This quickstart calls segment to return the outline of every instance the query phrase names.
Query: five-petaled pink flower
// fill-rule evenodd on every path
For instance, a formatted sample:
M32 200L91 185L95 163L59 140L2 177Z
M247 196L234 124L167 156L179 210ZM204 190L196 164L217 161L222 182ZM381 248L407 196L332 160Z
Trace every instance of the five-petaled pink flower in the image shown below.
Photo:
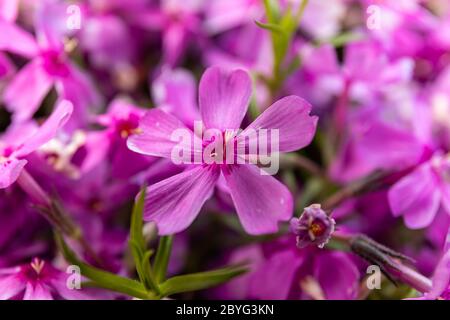
M187 165L186 171L150 186L147 190L144 214L145 221L156 221L160 235L172 234L186 229L195 219L203 205L212 195L216 185L230 193L240 220L245 230L250 234L264 234L278 231L278 221L287 221L292 216L293 206L292 196L287 188L272 176L261 174L259 167L251 163L239 164L219 163L204 163ZM206 69L199 86L199 105L202 121L206 129L220 130L227 140L226 132L239 129L241 123L245 116L250 101L252 84L249 75L243 70L226 71L216 67ZM307 102L296 96L289 96L279 100L267 109L243 131L230 139L238 140L250 130L279 130L279 152L291 152L304 147L310 143L314 136L318 118L310 115L311 107ZM173 150L178 145L171 136L174 131L181 128L189 131L194 140L199 138L177 118L159 109L152 109L142 118L140 124L140 133L132 136L128 140L128 147L136 152L148 155L170 158ZM201 154L211 141L203 141L199 148L192 144L183 146L189 154Z
M101 104L101 98L97 92L91 79L71 61L68 54L74 47L75 41L69 41L63 36L66 31L65 26L61 28L61 12L65 13L68 6L50 1L42 1L37 5L35 22L36 28L35 36L12 22L0 18L0 32L2 36L0 40L0 50L19 55L30 60L24 67L20 69L7 86L1 98L7 109L13 113L14 120L23 122L30 119L37 110L48 93L54 87L60 99L69 100L74 106L74 114L70 120L72 129L81 125L85 125L88 120L88 112L90 108L97 107ZM48 16L52 16L55 20L49 21Z
M32 125L26 127L22 125L15 126L11 126L5 134L1 136L0 147L0 189L8 187L18 179L24 167L27 163L26 157L30 154L49 141L56 135L59 129L63 127L72 114L73 106L69 101L65 100L59 102L54 111L42 126L39 127Z
M71 274L57 269L47 262L38 258L34 258L30 263L10 268L0 269L0 284L2 289L0 292L0 300L16 299L25 300L52 300L56 299L79 300L86 300L100 298L96 292L91 289L78 289L74 286L72 290L68 285Z

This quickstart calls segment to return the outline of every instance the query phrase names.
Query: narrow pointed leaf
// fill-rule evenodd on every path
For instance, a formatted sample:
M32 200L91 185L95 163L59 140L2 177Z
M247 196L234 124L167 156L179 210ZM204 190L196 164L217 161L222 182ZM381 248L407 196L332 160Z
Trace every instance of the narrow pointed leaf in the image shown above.
M173 236L164 236L160 238L156 256L154 263L154 267L155 277L158 284L164 281L166 277L167 269L170 258L172 248Z
M167 280L159 286L163 296L167 296L178 293L187 292L205 289L219 285L232 279L246 272L247 268L241 265L236 266L231 266L216 270L185 275L180 276L176 276Z
M268 30L272 32L279 33L283 33L284 31L279 25L270 23L263 23L256 20L255 19L255 23L261 28Z
M144 253L142 260L142 269L145 276L145 283L146 287L154 291L158 294L160 294L160 290L153 271L152 267L150 263L150 257L152 256L153 252L154 251L150 250Z
M137 246L140 250L139 251L143 253L145 250L145 241L143 235L143 212L146 190L145 185L141 190L139 194L138 198L134 205L132 212L130 228L130 241L134 241Z
M105 271L99 269L82 262L67 245L60 234L56 233L56 241L63 255L68 262L79 267L83 276L91 280L100 287L142 299L149 299L151 296L142 284L134 280L115 275L115 274Z

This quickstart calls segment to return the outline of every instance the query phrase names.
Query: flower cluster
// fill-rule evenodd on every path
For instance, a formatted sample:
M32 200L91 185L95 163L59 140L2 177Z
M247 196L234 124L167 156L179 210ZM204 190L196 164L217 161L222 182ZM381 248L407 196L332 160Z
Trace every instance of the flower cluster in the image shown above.
M447 0L96 0L0 0L0 299L159 299L163 298L266 299L450 299L450 6ZM195 271L197 282L184 286L191 273ZM374 265L380 272L371 275Z

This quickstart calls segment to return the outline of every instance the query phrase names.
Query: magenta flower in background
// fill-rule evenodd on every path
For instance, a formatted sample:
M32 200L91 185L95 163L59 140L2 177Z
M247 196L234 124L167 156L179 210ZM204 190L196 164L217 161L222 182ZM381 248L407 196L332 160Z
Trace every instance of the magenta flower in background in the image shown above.
M199 15L203 7L204 0L161 0L159 6L151 8L135 17L139 25L149 30L161 32L162 41L162 63L173 67L177 65L183 57L190 41L201 39L201 25Z
M331 300L356 299L358 291L359 270L348 254L341 252L337 252L311 247L300 249L296 247L292 237L285 237L277 241L243 247L233 252L230 258L231 263L244 260L250 262L250 272L237 279L230 282L216 290L217 296L224 299L267 299L282 300L286 299L319 300Z
M332 178L340 182L349 182L365 176L377 170L403 170L407 168L418 164L429 156L432 144L431 139L423 137L420 133L415 132L407 127L401 125L402 118L389 114L389 121L386 121L388 110L385 111L379 106L372 106L356 111L351 115L348 128L349 132L348 138L345 138L340 148L337 153L335 161L330 165L330 174ZM421 114L421 122L428 125L429 122L427 114ZM410 112L415 112L420 115L420 108L415 108ZM396 124L393 120L397 120Z
M107 113L101 115L97 118L97 122L106 128L103 132L102 137L98 140L108 144L107 153L111 167L111 173L115 178L127 180L149 167L153 163L159 159L142 156L131 151L127 148L126 139L131 135L138 132L139 121L143 117L145 110L134 105L126 99L122 98L116 98L110 103ZM94 144L92 150L94 153L97 147Z
M345 12L345 1L341 0L332 1L332 2L325 0L312 1L306 6L305 13L302 19L301 24L307 31L312 36L316 39L321 40L331 39L339 33L340 29L340 20L344 18ZM322 27L317 28L317 24Z
M67 285L68 278L70 274L60 271L47 262L38 258L34 258L30 263L16 267L0 269L0 285L2 289L0 292L0 300L16 299L27 300L45 300L64 299L87 300L96 298L95 294L88 294L85 290L69 289Z
M5 35L0 41L0 51L7 51L32 60L23 67L5 89L2 99L9 110L14 114L14 118L18 121L24 121L30 119L37 110L50 89L54 86L61 98L71 101L74 106L74 116L70 121L79 124L86 124L88 108L99 107L101 99L89 77L82 72L68 57L68 51L73 44L64 39L60 24L47 20L48 14L65 13L66 6L50 1L43 1L40 5L36 18L36 39L29 33L13 23L0 19L0 32ZM55 20L59 22L59 17L55 15Z
M12 126L7 133L4 134L0 143L0 188L7 188L18 179L24 167L27 163L26 156L37 150L40 147L53 138L61 127L68 121L72 113L73 107L71 103L64 100L59 103L52 114L43 125L38 128L27 126L27 129L21 125L17 127Z
M0 91L3 87L3 86L2 82L9 77L15 72L15 68L14 66L8 57L2 53L0 53Z
M0 18L1 18L7 21L15 21L17 17L18 13L18 10L19 0L1 0L0 3Z
M211 197L215 186L221 177L225 180L243 227L249 234L262 234L276 231L278 221L287 221L292 215L292 197L287 188L271 176L260 174L260 170L254 165L220 165L214 164L191 165L182 173L150 186L147 191L145 210L145 220L156 222L160 234L172 234L183 230L189 226L198 214L205 201ZM200 111L205 127L222 130L237 130L246 113L251 93L251 80L245 71L237 70L228 73L218 68L210 68L204 74L199 85L199 99ZM308 115L312 107L299 97L291 96L277 101L253 122L248 128L259 129L278 129L280 133L279 152L289 152L302 148L310 143L314 135L318 117ZM176 143L170 139L174 130L187 127L176 118L160 110L156 109L148 112L140 122L141 134L131 136L128 140L128 145L131 150L144 154L169 158ZM185 147L193 154L203 152L187 146Z
M439 154L436 154L431 160L421 165L411 173L403 178L393 185L389 192L389 201L394 216L404 216L405 224L410 228L414 229L423 228L429 226L434 219L439 209L443 209L446 213L450 215L450 157Z
M259 20L264 14L264 10L262 2L258 0L217 0L215 1L208 1L205 6L205 13L206 17L205 22L205 27L208 32L214 34L228 30L247 23L251 20Z
M175 115L188 127L192 127L194 121L201 119L196 100L196 81L192 74L186 70L182 69L174 69L164 68L161 73L153 82L151 86L152 97L155 103L159 108L167 113Z
M108 1L100 0L90 0L86 1L78 1L81 10L82 20L82 25L76 38L80 40L80 45L85 51L89 53L92 64L98 67L108 69L113 68L110 71L116 72L130 70L129 66L135 61L139 47L138 44L140 37L136 37L133 33L134 30L129 22L145 10L150 1L146 0L138 0L120 1L112 0Z

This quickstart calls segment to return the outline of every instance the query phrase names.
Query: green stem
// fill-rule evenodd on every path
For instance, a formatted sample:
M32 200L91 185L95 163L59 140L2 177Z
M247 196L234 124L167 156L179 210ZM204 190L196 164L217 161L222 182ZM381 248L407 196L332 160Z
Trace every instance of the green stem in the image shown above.
M155 258L154 265L155 278L157 283L161 283L165 280L169 261L172 249L173 237L169 236L164 236L160 238L156 256Z

